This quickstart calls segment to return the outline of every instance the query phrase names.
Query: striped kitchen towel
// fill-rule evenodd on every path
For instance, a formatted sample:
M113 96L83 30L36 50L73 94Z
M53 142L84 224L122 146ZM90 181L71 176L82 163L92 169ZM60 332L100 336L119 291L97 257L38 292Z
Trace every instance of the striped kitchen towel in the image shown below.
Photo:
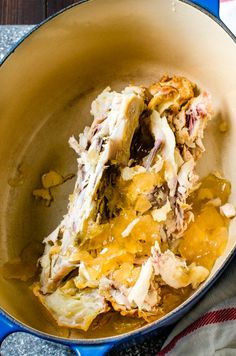
M236 270L236 257L216 284L207 294L201 302L177 324L167 339L161 350L157 356L211 356L215 355L220 356L231 356L236 355Z

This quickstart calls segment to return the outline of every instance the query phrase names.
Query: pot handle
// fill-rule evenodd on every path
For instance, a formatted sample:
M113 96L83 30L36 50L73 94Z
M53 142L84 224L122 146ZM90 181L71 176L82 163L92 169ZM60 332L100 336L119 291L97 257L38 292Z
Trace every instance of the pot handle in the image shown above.
M106 343L108 344L94 345L76 345L74 344L70 345L70 347L74 352L77 356L101 356L106 355L109 350L115 345L111 343Z
M221 0L192 0L192 2L196 4L205 9L213 15L219 18L219 1Z
M0 346L2 342L9 334L16 332L23 331L24 331L23 329L12 321L8 317L1 313L0 314Z
M107 344L95 345L80 345L72 344L68 345L75 353L78 356L102 356L106 354L114 345L114 343L105 343ZM2 313L0 313L0 345L6 337L12 333L19 332L26 332L26 330L25 330L15 323L9 317Z

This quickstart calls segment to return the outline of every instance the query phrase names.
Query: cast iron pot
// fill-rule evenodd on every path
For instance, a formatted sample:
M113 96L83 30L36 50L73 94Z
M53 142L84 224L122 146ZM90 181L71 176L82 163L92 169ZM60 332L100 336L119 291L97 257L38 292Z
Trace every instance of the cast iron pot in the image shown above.
M235 67L236 59L235 38L218 18L218 3L214 1L195 1L210 11L188 1L152 0L92 0L82 1L42 23L14 47L2 64L0 70L0 130L1 134L0 157L0 264L18 256L29 241L41 241L57 224L66 210L68 193L72 190L73 182L65 184L55 193L55 201L49 209L34 201L31 191L39 185L40 175L52 168L64 174L76 171L76 161L67 143L69 137L82 131L85 125L90 123L89 106L98 93L108 85L115 89L120 89L128 83L147 84L156 80L164 73L183 74L211 92L214 99L215 115L207 134L206 145L207 152L198 168L203 175L216 168L222 169L232 183L231 201L236 203L236 144L236 84ZM15 280L0 279L0 341L13 332L24 331L45 339L68 345L79 355L102 355L117 343L164 327L178 320L203 296L223 271L235 252L236 238L236 226L232 221L229 240L225 253L217 261L207 281L187 300L180 306L159 320L137 330L121 335L108 336L104 331L99 338L86 338L79 333L69 338L63 337L62 331L53 324L26 284ZM217 125L222 117L229 121L230 130L223 135L218 133ZM9 184L12 180L20 176L20 184Z

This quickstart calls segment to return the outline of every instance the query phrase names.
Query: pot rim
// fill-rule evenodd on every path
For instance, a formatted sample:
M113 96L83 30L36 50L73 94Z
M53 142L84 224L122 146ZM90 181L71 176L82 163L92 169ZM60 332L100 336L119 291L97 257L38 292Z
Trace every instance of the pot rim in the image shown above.
M21 37L21 39L17 41L14 45L10 47L6 54L0 61L0 67L4 64L7 59L12 55L19 45L39 28L54 18L66 11L74 7L78 6L82 4L91 1L89 0L78 0L77 2L66 7L52 15L47 18L34 26L31 30ZM225 30L225 31L232 39L236 44L236 37L230 30L222 21L221 19L217 17L212 14L207 10L200 6L190 0L177 0L192 7L193 7L203 13L209 17L221 27Z
M210 279L206 281L204 286L195 292L184 302L178 307L171 311L161 318L153 322L135 330L122 334L116 336L112 336L94 339L73 339L52 335L29 326L13 317L0 306L0 312L5 318L10 320L14 324L20 327L23 330L17 330L23 332L29 332L29 333L47 340L69 345L73 344L84 345L90 345L109 344L118 342L122 340L123 341L131 336L136 337L140 334L143 335L155 330L166 327L175 321L175 317L179 314L183 315L187 311L205 294L220 276L236 254L236 244L228 255L221 266ZM68 10L85 3L89 2L91 0L78 0L77 2L57 12L36 25L11 47L7 53L0 62L0 68L15 51L19 45L23 42L39 28L54 18ZM178 0L185 4L195 8L209 17L227 33L236 44L236 37L221 20L221 19L213 15L207 10L189 0Z

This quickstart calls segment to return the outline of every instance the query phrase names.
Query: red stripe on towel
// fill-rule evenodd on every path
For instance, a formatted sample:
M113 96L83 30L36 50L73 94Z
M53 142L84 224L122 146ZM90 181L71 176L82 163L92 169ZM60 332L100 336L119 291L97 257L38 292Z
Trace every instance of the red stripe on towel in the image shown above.
M204 315L200 318L194 322L180 333L174 337L172 341L162 350L156 355L158 356L163 356L167 355L167 353L171 351L179 341L181 339L187 335L200 328L207 325L225 322L225 321L236 320L236 308L232 307L234 308L227 308L215 311L210 312Z

